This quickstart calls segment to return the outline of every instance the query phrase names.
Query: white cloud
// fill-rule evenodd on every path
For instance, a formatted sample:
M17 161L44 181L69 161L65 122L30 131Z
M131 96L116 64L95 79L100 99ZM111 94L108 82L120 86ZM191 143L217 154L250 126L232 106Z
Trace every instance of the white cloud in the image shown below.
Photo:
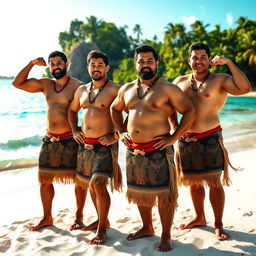
M182 16L182 21L189 25L194 23L197 19L196 17L192 16Z
M233 23L233 17L231 13L227 13L226 18L226 20L229 26L231 26Z

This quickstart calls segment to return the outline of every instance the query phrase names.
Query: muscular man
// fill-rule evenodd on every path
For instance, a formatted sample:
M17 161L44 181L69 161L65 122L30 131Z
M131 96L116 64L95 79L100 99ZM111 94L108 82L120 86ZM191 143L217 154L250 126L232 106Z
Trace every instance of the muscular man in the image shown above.
M228 94L239 95L249 92L251 88L250 84L243 72L228 58L216 56L211 60L209 47L202 43L195 43L190 46L188 52L189 56L188 61L193 73L176 78L173 83L179 86L183 91L192 101L196 110L196 119L189 131L179 140L178 145L179 151L180 173L179 182L185 185L189 185L192 199L196 213L196 217L188 223L180 225L182 229L187 229L196 226L205 226L206 222L204 210L204 201L205 195L204 184L208 184L210 191L210 201L213 208L215 219L215 232L218 240L225 240L230 237L223 229L222 217L223 213L225 197L224 192L220 178L222 170L224 170L223 182L229 185L228 168L229 162L227 152L224 147L219 117L218 114L224 105L226 101ZM219 65L227 65L233 75L211 73L209 70L210 65L214 66Z
M125 85L119 90L118 95L111 107L111 114L116 128L119 132L121 141L127 146L127 156L126 160L127 182L128 187L127 196L129 201L137 204L143 223L143 227L135 233L128 236L127 240L133 240L145 236L154 236L154 231L152 221L152 208L158 200L158 208L162 225L162 233L160 242L156 249L159 251L168 251L172 249L171 236L170 232L177 200L177 189L176 178L173 155L173 145L178 138L192 125L194 118L194 107L190 101L177 86L171 84L156 74L159 63L158 56L154 48L148 45L141 45L135 49L135 65L139 78ZM172 135L170 133L169 119L176 110L183 115L180 124ZM122 110L128 113L127 129L123 121Z
M76 173L76 158L78 145L73 138L70 126L68 120L68 109L76 90L82 82L68 76L67 73L68 64L66 56L62 52L56 51L50 54L48 58L49 69L54 79L43 78L43 79L28 78L29 73L34 66L46 66L46 61L42 58L38 58L29 62L27 66L23 68L13 81L14 86L25 91L33 93L40 92L44 93L46 101L46 135L43 139L39 159L39 175L40 191L44 214L43 218L40 223L30 228L33 232L43 227L53 225L52 212L52 202L54 195L53 181L65 184L75 181ZM85 197L84 193L78 186L75 189L76 196L82 201L79 203L83 204Z
M107 236L106 228L110 226L107 218L110 206L110 197L106 187L109 176L111 179L111 187L120 190L122 184L121 171L117 161L118 146L114 131L114 126L110 114L110 106L118 92L119 86L108 79L107 74L110 68L108 61L108 57L101 51L94 50L89 53L87 57L88 68L88 72L93 81L82 86L78 89L70 106L69 111L69 120L75 139L79 144L77 163L77 184L85 190L89 187L91 196L97 212L98 220L82 230L89 230L97 228L96 236L89 243L98 245L105 243ZM78 127L78 113L81 108L84 110L82 121L82 132ZM84 210L81 207L80 211Z

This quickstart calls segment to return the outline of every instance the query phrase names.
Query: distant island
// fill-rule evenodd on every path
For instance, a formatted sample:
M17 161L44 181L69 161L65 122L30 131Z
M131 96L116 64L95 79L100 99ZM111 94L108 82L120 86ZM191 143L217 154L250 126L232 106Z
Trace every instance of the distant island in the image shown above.
M0 74L0 79L14 79L14 76L1 76Z

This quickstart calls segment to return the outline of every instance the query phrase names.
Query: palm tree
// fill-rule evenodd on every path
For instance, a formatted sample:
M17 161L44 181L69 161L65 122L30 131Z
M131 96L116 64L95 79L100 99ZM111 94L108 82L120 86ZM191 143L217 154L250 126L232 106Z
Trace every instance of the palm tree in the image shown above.
M141 25L137 24L136 23L133 29L133 33L136 34L136 42L139 44L141 41L141 37L143 33L142 31L143 29L142 30Z

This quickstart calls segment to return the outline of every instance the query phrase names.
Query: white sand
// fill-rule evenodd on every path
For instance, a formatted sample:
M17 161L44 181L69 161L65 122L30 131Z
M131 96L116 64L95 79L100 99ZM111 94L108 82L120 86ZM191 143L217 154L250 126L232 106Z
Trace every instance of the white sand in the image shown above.
M225 228L231 237L228 241L217 241L213 233L213 213L207 196L205 203L206 216L208 223L206 227L183 231L178 229L179 225L191 219L194 213L188 189L183 187L179 191L179 206L176 212L172 229L173 245L173 251L166 253L161 253L154 250L161 233L160 219L156 208L154 208L153 218L156 236L148 238L139 239L131 242L126 240L127 234L138 230L141 226L140 216L135 205L129 205L125 198L125 193L117 193L111 194L112 202L109 217L112 226L108 231L109 238L106 244L102 246L88 245L87 242L94 236L94 232L68 231L74 219L75 209L74 185L55 185L55 196L53 204L53 213L55 225L36 232L27 231L30 225L39 222L42 211L39 193L39 187L36 182L37 178L37 168L32 168L20 171L19 170L0 173L0 255L20 256L45 255L60 256L100 255L98 256L140 255L144 256L157 255L197 256L202 255L212 256L225 255L235 256L242 255L256 255L256 169L256 149L248 151L235 153L230 156L233 165L245 168L244 170L236 173L231 171L232 186L225 188L226 196L226 202L223 220ZM89 224L97 218L89 195L85 204L84 216L85 224Z

